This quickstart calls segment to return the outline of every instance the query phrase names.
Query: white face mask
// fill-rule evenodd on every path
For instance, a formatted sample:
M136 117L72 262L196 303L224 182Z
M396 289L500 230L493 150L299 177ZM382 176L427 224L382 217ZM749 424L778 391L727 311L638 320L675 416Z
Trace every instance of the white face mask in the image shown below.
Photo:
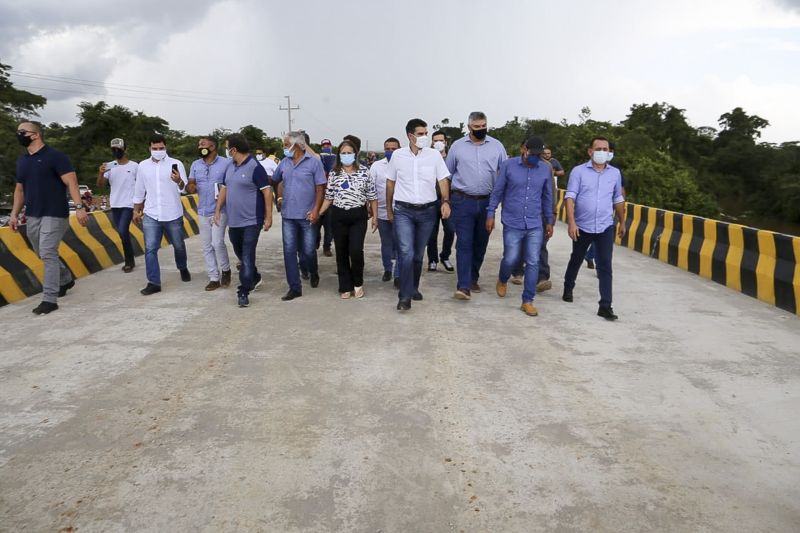
M435 149L440 152L444 152L446 145L444 141L435 141L433 145L434 149Z
M256 158L258 161L263 161L265 157L264 154L258 154L257 153Z
M154 160L159 161L163 160L167 155L167 151L165 149L163 150L151 150L151 156Z
M611 162L612 161L614 157L614 153L612 152L610 152L608 153L607 162Z
M430 139L427 135L425 136L420 136L416 137L415 142L415 146L420 149L422 149L426 148L430 146Z
M600 165L607 163L609 154L609 152L599 150L595 150L592 155L592 161L597 164Z

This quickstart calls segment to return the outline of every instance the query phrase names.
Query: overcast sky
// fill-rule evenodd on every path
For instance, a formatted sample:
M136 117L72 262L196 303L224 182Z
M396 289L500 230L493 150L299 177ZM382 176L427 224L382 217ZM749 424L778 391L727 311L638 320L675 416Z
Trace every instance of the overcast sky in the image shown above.
M218 127L236 129L251 122L275 136L288 128L284 94L292 96L294 129L306 129L316 143L324 136L337 141L347 132L361 136L375 150L388 135L402 138L407 119L420 116L432 125L447 117L457 124L472 110L484 110L495 127L516 116L575 122L582 106L590 106L593 119L620 122L634 103L666 102L685 109L692 126L717 126L718 116L738 106L771 122L762 139L773 143L800 139L800 0L675 0L668 2L615 1L449 0L389 2L369 0L283 2L244 0L213 2L201 0L133 0L125 2L74 0L0 1L0 62L13 66L15 85L46 96L49 103L40 116L46 122L76 123L77 102L103 100L167 119L172 128L200 135Z

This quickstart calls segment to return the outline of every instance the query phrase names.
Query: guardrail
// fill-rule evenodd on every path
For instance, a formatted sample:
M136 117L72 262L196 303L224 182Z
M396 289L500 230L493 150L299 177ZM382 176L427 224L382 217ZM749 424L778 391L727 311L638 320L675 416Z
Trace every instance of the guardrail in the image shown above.
M124 261L121 241L113 225L110 211L97 211L89 213L89 222L86 227L81 226L74 215L69 216L69 226L59 247L59 256L77 279ZM0 229L0 306L23 299L41 292L44 272L44 265L32 248L26 234L26 226L22 225L17 233L6 227ZM189 237L199 232L196 194L182 197L184 212L184 236ZM130 224L134 255L141 256L144 252L144 238L141 225ZM169 245L167 238L162 238L161 247Z

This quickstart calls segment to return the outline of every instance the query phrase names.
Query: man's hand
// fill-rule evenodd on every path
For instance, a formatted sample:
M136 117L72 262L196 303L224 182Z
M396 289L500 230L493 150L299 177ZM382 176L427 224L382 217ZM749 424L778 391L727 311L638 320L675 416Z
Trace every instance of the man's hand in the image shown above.
M447 219L450 217L451 211L449 202L445 203L442 203L440 211L441 211L441 218L443 219Z
M143 212L140 210L134 209L133 216L132 218L134 223L139 224L142 222L142 218Z
M83 209L76 210L76 217L80 225L85 227L88 224L89 218L85 208Z
M272 227L272 218L270 217L268 218L266 218L263 225L263 231L266 232Z
M15 213L10 215L9 225L12 230L12 231L17 232L19 224L18 223L18 217Z
M182 189L183 187L182 180L180 175L178 171L173 169L170 176L173 182L174 182Z
M577 240L579 236L579 230L577 226L574 222L570 222L568 225L568 234L570 238L574 241L578 241Z
M387 219L389 223L393 223L393 212L392 207L387 205Z
M545 227L545 237L546 239L550 239L552 237L553 233L553 225L551 224L546 224Z
M319 218L319 212L316 208L314 209L313 209L307 213L306 219L312 224L316 223Z
M495 226L495 219L493 218L487 218L485 224L485 228L487 232L487 233L491 234Z
M105 163L105 162L100 165L99 165L98 169L101 174L104 173L110 169L107 167L107 163Z
M214 225L219 226L220 226L221 216L220 212L215 212L213 220Z
M378 228L378 221L377 216L375 216L371 218L371 222L372 232L373 234Z
M621 239L625 236L626 232L626 227L624 223L625 222L621 222L619 223L618 224L618 231L617 233L619 238Z

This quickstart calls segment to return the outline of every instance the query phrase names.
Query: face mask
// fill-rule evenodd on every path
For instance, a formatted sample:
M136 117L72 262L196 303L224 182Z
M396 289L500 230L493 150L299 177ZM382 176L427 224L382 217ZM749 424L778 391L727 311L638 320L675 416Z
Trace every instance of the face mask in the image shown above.
M121 148L112 148L111 151L114 158L118 160L123 158L124 156L124 150Z
M614 156L614 152L609 152L607 157L607 161L605 162L611 162L613 160Z
M487 131L486 127L481 129L477 129L471 130L472 135L478 140L482 140L486 138L488 129Z
M283 150L284 156L288 158L289 157L293 157L294 149L294 144L287 148L285 147Z
M592 161L599 165L605 164L608 160L609 152L597 150L595 150L592 155Z
M19 144L23 146L24 147L28 147L32 142L32 138L23 133L17 133L17 137Z
M446 145L444 141L435 141L433 145L434 149L435 149L440 152L444 152Z
M333 153L332 152L332 148L328 147L324 147L323 149L322 147L322 153L329 154Z
M423 136L419 137L415 137L415 146L420 149L422 149L426 148L430 146L430 138L427 136Z
M387 162L390 161L393 153L393 150L385 150L384 153L385 159L386 157Z
M199 148L198 151L199 156L203 158L209 155L210 151L209 149L204 147L205 148Z
M340 158L341 162L344 166L348 166L353 164L355 160L355 154L345 153L347 154L340 154Z
M263 161L265 157L264 154L257 154L256 157L257 161Z
M539 156L533 154L529 154L527 157L527 161L529 165L534 166L538 165L539 160L540 160Z
M151 150L151 157L157 161L160 161L164 159L167 155L167 153L165 149L163 150Z

